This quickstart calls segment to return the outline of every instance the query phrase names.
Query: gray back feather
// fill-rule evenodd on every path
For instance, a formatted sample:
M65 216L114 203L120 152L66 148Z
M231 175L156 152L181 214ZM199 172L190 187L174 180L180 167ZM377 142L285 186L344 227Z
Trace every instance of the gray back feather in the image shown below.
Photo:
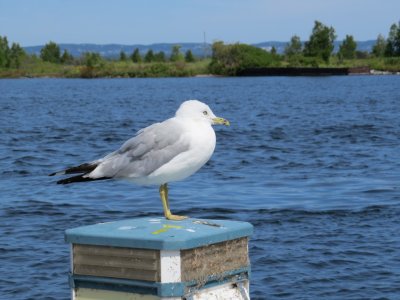
M181 125L171 119L160 123L156 123L139 131L136 136L130 139L123 144L120 149L108 155L102 159L97 171L101 171L103 176L112 177L127 177L136 178L148 175L170 161L179 154L188 150L190 145L185 139Z

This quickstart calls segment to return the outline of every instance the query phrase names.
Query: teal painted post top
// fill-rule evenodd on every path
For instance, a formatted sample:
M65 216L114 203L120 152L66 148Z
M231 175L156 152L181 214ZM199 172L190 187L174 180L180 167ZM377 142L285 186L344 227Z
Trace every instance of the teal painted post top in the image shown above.
M65 240L70 243L75 244L80 244L122 247L164 250L179 250L190 249L234 239L249 236L253 233L253 227L250 223L238 221L220 220L198 219L189 218L182 221L171 221L164 218L147 217L143 217L112 222L102 223L65 230Z

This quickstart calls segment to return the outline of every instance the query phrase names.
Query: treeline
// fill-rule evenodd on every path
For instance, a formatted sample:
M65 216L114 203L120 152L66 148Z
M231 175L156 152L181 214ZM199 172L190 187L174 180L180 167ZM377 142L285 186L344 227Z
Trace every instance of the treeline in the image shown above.
M133 63L172 62L184 61L189 63L197 60L190 49L183 54L181 53L179 45L174 45L171 50L171 54L168 58L164 51L154 52L151 48L143 55L141 55L139 49L137 48L129 55L121 50L118 61L132 61ZM59 47L55 42L50 42L41 49L40 56L41 60L56 63L70 63L84 64L88 66L93 66L94 63L98 64L103 60L114 60L112 59L106 59L96 52L85 52L82 57L75 58L65 49L62 55Z
M333 55L334 43L336 37L335 28L327 26L318 21L315 21L314 27L308 41L303 44L297 35L292 36L290 43L286 46L284 55L288 58L290 58L301 55L305 57L312 57L321 59L325 62L328 63ZM347 35L340 45L336 57L341 60L346 59L354 59L356 58L363 59L371 57L400 57L400 23L398 24L393 24L390 28L389 34L386 40L382 34L378 35L376 42L370 53L363 51L357 51L357 43L352 35Z
M379 70L400 71L400 23L391 25L387 38L380 34L370 52L358 51L356 41L352 35L347 35L340 45L338 51L334 53L334 43L337 37L335 29L316 20L308 41L302 42L297 34L292 36L283 53L279 54L274 47L268 50L240 43L227 45L222 42L213 42L211 58L198 58L194 56L191 50L181 53L179 45L173 46L169 55L162 51L154 52L151 48L143 55L137 48L131 53L120 52L119 57L114 59L108 59L95 52L88 52L79 57L75 57L66 50L61 51L59 45L51 41L42 48L39 56L27 54L18 43L14 43L10 46L6 37L0 37L0 77L38 77L42 76L61 77L81 77L85 78L102 77L147 77L192 76L200 74L210 74L234 76L240 71L247 68L270 67L349 67L367 66Z
M171 50L171 54L168 58L164 51L154 53L152 49L149 49L143 57L140 53L138 48L135 49L132 54L128 57L124 51L121 50L119 60L121 61L125 61L129 59L135 63L139 63L143 62L147 63L156 62L175 62L184 61L188 63L194 62L199 59L195 57L190 49L186 51L184 55L181 53L179 45L174 45Z
M217 42L213 44L212 59L210 65L211 72L215 74L228 75L235 75L242 70L247 68L268 67L336 67L343 66L350 67L367 66L375 69L382 70L400 71L400 24L394 24L390 27L388 38L385 39L383 35L379 34L371 52L361 51L357 51L357 43L352 35L347 35L340 45L338 51L334 54L334 43L337 36L334 28L326 25L316 20L311 34L308 40L302 43L299 36L294 35L286 46L283 54L278 54L273 46L268 52L258 48L244 44L236 44L226 45L222 42Z
M121 50L118 58L106 58L95 52L87 52L76 58L64 48L63 52L56 43L51 41L42 48L38 57L36 54L28 55L19 45L14 43L10 47L6 37L0 37L0 77L38 77L42 76L59 77L80 77L84 78L105 77L145 77L192 76L207 73L207 66L204 61L195 56L190 49L183 53L180 51L181 45L175 45L173 46L169 55L162 51L156 52L150 49L142 55L137 48L130 55Z
M48 62L58 64L71 64L93 66L96 64L100 64L102 60L112 61L114 59L107 59L103 57L98 53L94 52L86 52L80 57L75 57L65 49L62 54L60 47L54 42L50 41L41 49L39 58L44 62ZM171 50L171 55L167 56L164 51L154 52L151 48L143 55L141 55L137 47L129 56L123 51L120 52L118 61L131 61L134 63L169 62L176 62L183 61L189 63L194 62L199 59L195 57L190 49L183 54L181 53L179 45L174 45ZM10 48L7 37L0 37L0 67L7 68L19 68L24 60L29 56L18 43L13 43ZM33 54L31 57L35 59L37 55Z

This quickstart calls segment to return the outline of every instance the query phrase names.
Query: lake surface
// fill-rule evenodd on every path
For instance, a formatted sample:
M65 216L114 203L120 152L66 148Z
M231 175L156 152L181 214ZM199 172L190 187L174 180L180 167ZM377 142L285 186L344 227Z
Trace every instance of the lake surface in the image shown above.
M199 218L231 219L251 222L256 228L250 243L252 267L251 291L252 299L400 299L400 76L344 76L337 77L186 78L176 79L100 79L96 80L38 79L0 80L0 271L0 299L68 299L70 295L67 280L69 268L69 247L63 240L64 230L83 225L142 216L161 216L162 210L157 187L140 187L126 182L108 181L62 186L55 184L55 178L46 174L75 164L93 160L116 149L139 129L152 123L171 117L182 101L195 98L208 103L216 114L231 120L231 127L216 127L217 146L211 161L197 173L184 181L170 184L171 205L173 212Z

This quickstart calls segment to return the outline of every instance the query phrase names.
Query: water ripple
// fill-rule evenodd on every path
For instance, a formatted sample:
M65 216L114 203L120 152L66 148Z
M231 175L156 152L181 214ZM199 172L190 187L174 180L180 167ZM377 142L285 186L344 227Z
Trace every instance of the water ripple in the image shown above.
M188 180L170 185L171 205L174 212L198 218L232 219L250 222L256 227L249 246L252 264L251 299L397 299L400 292L399 231L400 199L399 188L400 118L399 94L400 76L354 76L350 77L298 78L213 78L65 80L47 79L0 81L0 170L0 253L4 270L0 277L0 299L70 299L67 278L69 263L69 248L64 241L64 231L69 228L97 223L144 216L160 216L162 212L157 187L139 187L123 182L106 182L67 186L56 185L54 178L46 175L63 167L95 159L114 150L143 126L172 116L180 102L189 97L207 101L216 113L232 121L229 128L216 127L218 143L213 157L201 171Z

